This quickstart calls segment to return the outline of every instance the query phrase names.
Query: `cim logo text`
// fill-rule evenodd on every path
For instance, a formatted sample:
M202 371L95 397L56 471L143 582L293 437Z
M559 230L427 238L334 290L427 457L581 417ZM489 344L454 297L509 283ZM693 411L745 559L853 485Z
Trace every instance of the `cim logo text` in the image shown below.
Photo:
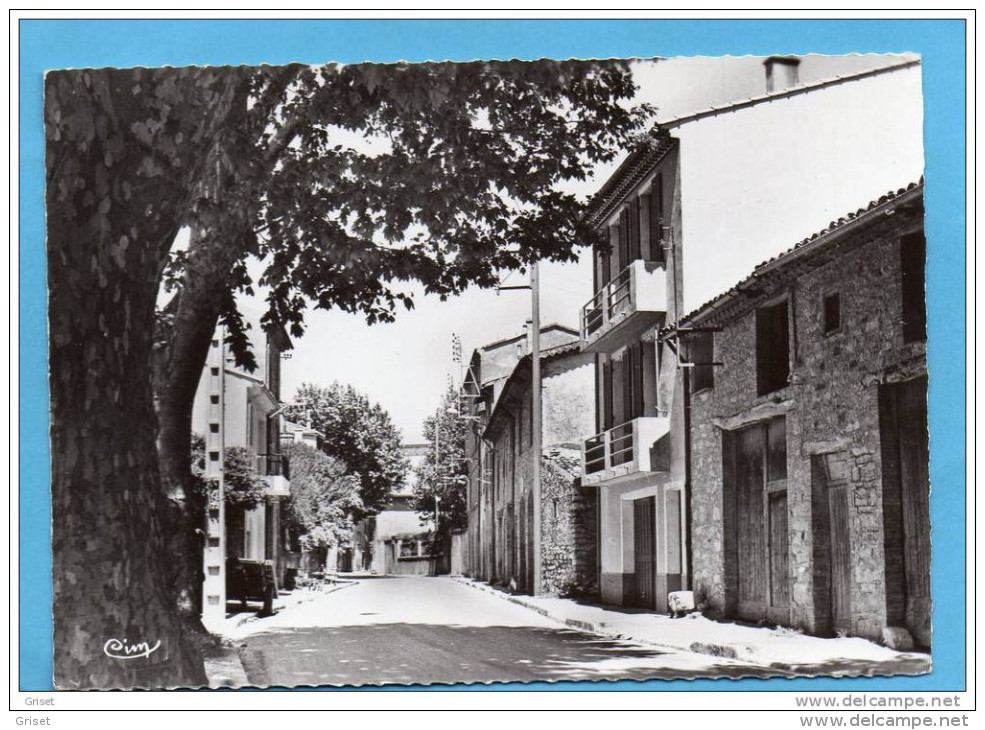
M146 641L131 644L125 639L110 638L104 645L103 649L105 654L111 658L120 659L127 659L146 658L159 649L161 645L160 639L152 646Z

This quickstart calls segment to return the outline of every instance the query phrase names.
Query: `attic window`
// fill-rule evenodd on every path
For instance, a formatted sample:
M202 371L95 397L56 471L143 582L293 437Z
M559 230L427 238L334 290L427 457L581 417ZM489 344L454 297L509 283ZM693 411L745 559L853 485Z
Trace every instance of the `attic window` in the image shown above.
M825 335L836 333L841 330L840 303L840 294L836 292L824 296L823 301L823 331Z
M693 393L714 387L714 336L712 332L697 332L689 335L689 352L690 360L694 364L691 384Z

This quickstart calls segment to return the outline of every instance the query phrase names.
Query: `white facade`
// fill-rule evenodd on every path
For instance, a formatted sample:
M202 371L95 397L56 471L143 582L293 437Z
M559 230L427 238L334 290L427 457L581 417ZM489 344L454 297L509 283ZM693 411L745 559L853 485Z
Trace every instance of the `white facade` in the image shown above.
M667 591L689 587L687 500L689 485L685 409L689 394L679 357L687 361L691 341L686 335L663 342L659 333L666 327L673 329L683 316L738 284L758 265L790 248L791 243L824 229L830 221L921 178L923 166L921 68L914 59L897 58L891 66L804 84L722 106L681 111L676 119L663 119L651 145L635 150L592 202L592 221L612 244L611 252L596 251L596 292L582 313L582 350L595 353L599 365L597 434L585 440L583 483L600 488L600 590L603 603L634 604L665 611Z
M742 280L759 264L790 247L790 242L811 235L845 212L861 209L883 194L919 179L923 173L921 66L915 65L679 124L668 123L672 135L679 140L683 290L682 313L690 312Z

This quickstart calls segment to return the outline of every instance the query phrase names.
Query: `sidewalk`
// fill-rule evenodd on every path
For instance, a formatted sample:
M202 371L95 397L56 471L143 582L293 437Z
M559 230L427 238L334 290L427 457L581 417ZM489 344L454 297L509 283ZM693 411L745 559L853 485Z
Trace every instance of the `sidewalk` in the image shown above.
M247 686L249 683L239 655L238 642L242 640L243 633L248 630L248 624L270 618L258 616L256 610L248 609L244 611L229 614L224 622L213 633L221 639L223 645L213 654L205 659L205 669L211 688ZM282 612L355 584L356 580L341 579L326 585L320 590L297 589L293 591L282 591L274 603L274 616Z
M487 584L455 576L454 580L528 608L574 628L609 637L635 641L664 648L728 658L800 674L832 676L883 676L893 674L922 674L931 671L930 654L898 652L860 638L821 638L802 634L792 629L758 627L716 622L696 613L677 619L648 612L579 603L571 599L510 595Z

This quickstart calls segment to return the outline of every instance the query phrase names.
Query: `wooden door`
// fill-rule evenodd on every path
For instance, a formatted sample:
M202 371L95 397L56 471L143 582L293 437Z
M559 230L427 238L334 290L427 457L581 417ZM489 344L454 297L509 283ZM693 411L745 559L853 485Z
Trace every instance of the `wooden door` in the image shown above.
M839 485L829 485L827 491L830 544L830 602L831 628L833 632L848 632L851 628L851 559L849 529L849 509L847 485L843 483Z
M887 620L890 625L905 625L919 645L929 646L931 638L930 560L931 556L929 502L929 463L927 425L927 379L923 377L909 381L880 386L880 422L883 457L883 498L886 563Z
M736 473L735 477L737 521L738 599L738 612L740 616L757 620L763 617L767 603L769 579L766 562L766 527L764 523L765 441L765 430L760 427L752 427L739 432L736 438Z
M644 608L655 608L655 576L656 554L655 525L655 497L634 500L634 533L636 604Z
M735 506L734 527L735 541L731 559L736 563L727 569L735 581L735 607L739 616L753 620L765 618L782 623L789 621L790 590L789 549L785 418L780 417L742 429L735 433L730 449L731 473L726 480Z
M786 608L789 604L790 592L789 583L789 561L787 505L787 496L785 491L771 493L769 497L769 540L770 584L770 605L774 608Z
M929 502L929 467L926 398L926 378L900 384L898 393L900 420L899 424L901 485L904 531L904 554L907 590L906 615L907 626L919 643L930 645L930 616L931 612L930 573L931 552Z

